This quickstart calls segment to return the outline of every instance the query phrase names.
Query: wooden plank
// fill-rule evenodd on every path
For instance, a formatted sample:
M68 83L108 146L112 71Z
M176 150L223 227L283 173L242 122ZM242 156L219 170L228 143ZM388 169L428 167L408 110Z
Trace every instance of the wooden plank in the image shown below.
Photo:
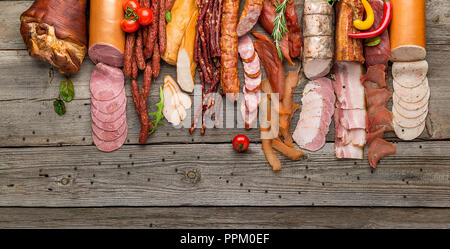
M280 229L284 228L311 229L323 228L332 229L402 229L450 229L450 209L434 208L347 208L325 207L210 207L150 208L145 208L0 208L0 228L143 228L166 229L244 229L248 228L267 229Z
M450 142L444 141L414 143L408 142L397 143L397 154L384 159L376 170L372 170L366 161L354 160L338 160L334 158L333 144L328 143L321 152L307 154L307 159L294 162L281 157L284 168L279 172L272 172L258 144L252 144L247 153L236 153L230 144L202 144L138 146L126 146L112 153L101 153L91 146L77 146L22 148L0 148L0 206L84 207L89 206L303 206L311 205L320 206L379 206L450 207Z

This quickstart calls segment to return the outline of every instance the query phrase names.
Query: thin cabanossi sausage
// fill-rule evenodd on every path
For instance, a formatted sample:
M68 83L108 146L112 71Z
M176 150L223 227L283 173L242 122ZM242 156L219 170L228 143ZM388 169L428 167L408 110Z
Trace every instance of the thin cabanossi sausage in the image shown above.
M161 7L159 13L158 33L159 51L159 52L162 56L165 52L166 48L166 29L165 12L163 7L161 6L165 6L165 0L160 0L160 5Z
M124 61L124 69L123 67L124 75L127 77L131 77L132 73L132 59L135 41L135 33L131 33L127 35L126 40L125 48Z
M137 33L135 49L135 54L137 65L140 70L144 70L146 65L145 62L145 60L143 52L143 29L141 28L135 33Z

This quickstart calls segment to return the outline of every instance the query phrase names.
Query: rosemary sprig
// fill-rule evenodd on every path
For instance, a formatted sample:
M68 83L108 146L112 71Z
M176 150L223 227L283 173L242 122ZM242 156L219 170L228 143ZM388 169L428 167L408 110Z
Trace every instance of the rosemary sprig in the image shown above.
M281 51L280 42L283 38L283 36L288 30L287 28L285 16L286 8L288 0L284 0L283 2L279 4L276 0L274 3L276 16L273 21L274 25L274 28L272 34L273 39L274 39L278 54L281 60L283 60L283 56Z

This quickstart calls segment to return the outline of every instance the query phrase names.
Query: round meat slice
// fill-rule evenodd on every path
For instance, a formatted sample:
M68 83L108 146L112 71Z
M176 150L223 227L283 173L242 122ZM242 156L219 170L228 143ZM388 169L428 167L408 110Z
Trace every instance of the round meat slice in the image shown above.
M424 130L425 126L425 121L418 125L418 126L410 128L403 127L397 124L395 120L393 122L394 130L398 138L402 139L403 140L412 140L420 136Z
M428 101L430 97L430 90L429 90L424 98L418 102L414 103L411 103L405 102L400 99L394 91L393 96L393 102L397 104L402 107L402 108L410 111L414 111L422 108L427 105L428 105Z
M103 101L111 100L117 97L121 92L124 86L124 77L123 73L121 69L109 66L102 63L98 63L95 67L91 75L90 82L90 88L91 94L96 100Z
M399 104L399 100L400 101L396 95L394 95L393 100L395 107L399 114L407 118L416 118L420 116L425 112L428 110L428 105L426 104L421 107L416 108L413 110L409 110L402 107L403 106ZM419 102L418 102L419 104L421 103Z
M126 100L121 107L115 112L111 113L107 113L107 114L100 111L93 105L91 105L91 115L96 117L99 121L109 123L115 122L117 120L126 112Z
M257 54L256 55L253 61L249 63L243 63L244 69L245 74L249 77L252 78L257 78L261 73L261 69L260 60Z
M322 59L308 58L304 58L303 61L303 70L305 75L308 79L313 80L322 77L326 75L330 72L332 65L333 59L329 58L330 59Z
M255 51L252 40L251 39L249 35L245 35L239 38L238 47L238 51L241 58L244 62L252 62L255 56Z
M258 77L254 78L251 78L244 74L245 86L245 87L249 92L253 92L259 88L261 84L261 73Z
M125 88L123 88L122 93L115 98L111 100L103 101L96 100L92 95L91 98L91 105L94 105L96 109L106 114L115 112L127 101L125 93Z
M252 92L247 92L245 88L244 87L243 92L245 103L245 104L249 112L257 111L259 105L261 100L261 96L260 91Z
M427 61L423 60L424 61L408 62L394 62L392 66L392 74L395 81L399 84L404 87L409 88L414 88L423 82L427 74L428 70L428 65Z
M113 122L103 122L101 121L93 115L91 115L92 121L96 127L106 131L115 131L119 129L126 121L126 113L125 111L117 120Z
M110 152L118 149L123 145L126 140L127 136L127 129L125 129L124 133L119 137L115 140L111 141L104 141L97 137L98 136L94 133L93 132L92 136L94 143L100 151L106 152Z
M418 126L425 121L426 117L428 113L428 108L426 112L419 116L415 118L410 119L403 116L398 112L395 105L394 105L392 109L393 114L394 116L393 120L397 122L400 126L407 128L413 128Z
M117 130L113 131L107 131L103 130L98 127L93 123L91 125L92 131L97 137L98 138L103 141L110 141L117 140L125 131L128 127L126 122L124 122L121 127Z
M398 97L400 97L401 101L407 102L410 103L415 103L421 101L427 94L429 90L428 80L429 79L425 78L422 84L414 88L406 88L402 86L395 80L393 80L393 84L394 90Z
M249 111L246 106L245 101L241 101L241 108L240 106L241 114L245 124L245 128L247 129L251 128L257 119L258 115L258 111L256 110L252 112Z

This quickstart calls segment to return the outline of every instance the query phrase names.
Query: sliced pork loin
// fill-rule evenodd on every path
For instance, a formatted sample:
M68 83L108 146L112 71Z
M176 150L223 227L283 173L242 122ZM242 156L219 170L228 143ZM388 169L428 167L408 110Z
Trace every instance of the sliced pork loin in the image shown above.
M128 127L126 119L126 98L124 84L124 78L122 70L100 63L98 63L93 70L90 81L91 100L92 136L94 143L99 150L106 152L114 151L122 146L126 139Z
M330 79L326 78L320 78L306 84L303 92L302 105L303 105L299 120L293 135L293 139L301 148L312 151L316 151L323 147L326 141L326 138L334 111L335 96L333 92L332 83Z
M366 136L365 131L367 127L367 121L364 91L364 87L361 83L362 69L362 65L358 62L349 62L339 61L335 63L335 74L336 80L334 86L337 100L334 120L335 130L336 130L335 139L335 153L337 158L363 159L364 155L364 146L366 143Z

